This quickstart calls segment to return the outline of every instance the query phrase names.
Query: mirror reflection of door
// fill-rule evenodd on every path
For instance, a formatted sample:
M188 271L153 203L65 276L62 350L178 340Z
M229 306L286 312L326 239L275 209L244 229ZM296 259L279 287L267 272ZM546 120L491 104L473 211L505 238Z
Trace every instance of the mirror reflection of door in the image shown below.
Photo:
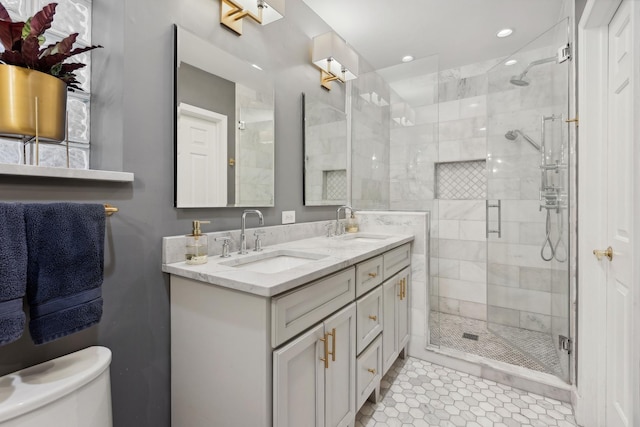
M228 207L241 206L264 207L274 205L275 161L275 119L273 82L271 75L260 67L252 66L251 62L225 51L208 41L176 26L175 79L176 137L175 203L178 208L199 207ZM187 120L179 111L187 105L201 110L196 118L192 113ZM205 156L203 142L212 138L216 140L215 149L209 150ZM213 117L226 117L226 133L222 135L221 126ZM181 156L188 152L190 156L189 165ZM177 122L188 120L189 125ZM205 161L204 157L215 156Z
M227 116L187 104L181 103L178 108L178 138L180 142L177 147L177 168L181 177L178 182L177 201L177 207L227 206L227 178L226 174L227 134Z

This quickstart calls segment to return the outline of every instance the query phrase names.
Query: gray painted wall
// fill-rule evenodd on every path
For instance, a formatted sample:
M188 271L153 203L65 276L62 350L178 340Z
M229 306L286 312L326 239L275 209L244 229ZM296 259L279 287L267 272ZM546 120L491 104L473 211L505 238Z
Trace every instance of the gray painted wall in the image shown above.
M92 168L134 171L135 183L122 184L16 177L0 177L0 201L65 201L114 203L121 211L108 220L105 254L104 315L98 326L42 346L33 346L27 332L21 340L0 348L0 375L92 345L108 346L114 354L111 369L114 421L116 427L170 426L170 332L168 276L161 272L161 240L162 236L189 233L192 219L212 219L205 232L239 228L241 209L234 208L181 210L173 207L173 65L172 24L176 23L249 61L263 64L277 75L275 91L276 125L276 180L275 207L262 209L266 225L280 224L282 210L296 210L297 222L332 219L335 211L332 207L304 207L302 183L302 127L300 93L305 92L340 108L344 103L344 88L334 82L332 92L324 92L319 86L319 72L310 62L310 38L330 29L299 0L287 1L286 18L263 28L246 21L244 35L239 37L219 26L219 2L208 0L132 0L124 1L94 0L94 42L106 46L93 55L92 138Z

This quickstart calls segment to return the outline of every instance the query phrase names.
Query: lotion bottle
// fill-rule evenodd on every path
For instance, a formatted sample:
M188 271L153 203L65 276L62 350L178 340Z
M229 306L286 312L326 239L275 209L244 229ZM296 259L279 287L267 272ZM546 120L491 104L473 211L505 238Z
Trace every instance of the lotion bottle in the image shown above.
M194 220L192 223L192 233L186 236L187 237L186 250L186 263L192 265L208 263L208 237L206 234L202 234L201 227L200 229L201 224L207 224L211 221L206 221Z

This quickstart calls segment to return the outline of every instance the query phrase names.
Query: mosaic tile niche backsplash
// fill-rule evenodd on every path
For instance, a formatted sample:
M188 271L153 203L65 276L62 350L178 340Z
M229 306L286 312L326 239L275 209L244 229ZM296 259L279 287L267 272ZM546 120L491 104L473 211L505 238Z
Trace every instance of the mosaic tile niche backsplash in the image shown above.
M73 57L70 62L81 62L88 65L76 72L82 91L68 92L67 108L68 118L69 164L70 168L89 169L90 137L90 99L91 53L87 52ZM57 0L58 5L52 27L45 34L47 44L59 41L70 33L80 33L73 47L86 47L91 45L91 29L92 5L90 0ZM9 138L0 138L0 163L19 164L35 164L35 149L29 144L24 147L20 140ZM33 15L50 2L46 0L3 0L3 4L14 21L24 21ZM60 167L67 167L66 145L62 143L58 144L53 143L40 145L39 164L43 166Z

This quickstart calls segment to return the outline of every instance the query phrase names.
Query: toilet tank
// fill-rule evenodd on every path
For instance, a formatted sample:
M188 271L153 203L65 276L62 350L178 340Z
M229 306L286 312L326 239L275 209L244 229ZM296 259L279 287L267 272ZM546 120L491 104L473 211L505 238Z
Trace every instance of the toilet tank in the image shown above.
M112 427L111 399L109 369L111 358L111 351L104 347L95 346L0 377L0 427Z

